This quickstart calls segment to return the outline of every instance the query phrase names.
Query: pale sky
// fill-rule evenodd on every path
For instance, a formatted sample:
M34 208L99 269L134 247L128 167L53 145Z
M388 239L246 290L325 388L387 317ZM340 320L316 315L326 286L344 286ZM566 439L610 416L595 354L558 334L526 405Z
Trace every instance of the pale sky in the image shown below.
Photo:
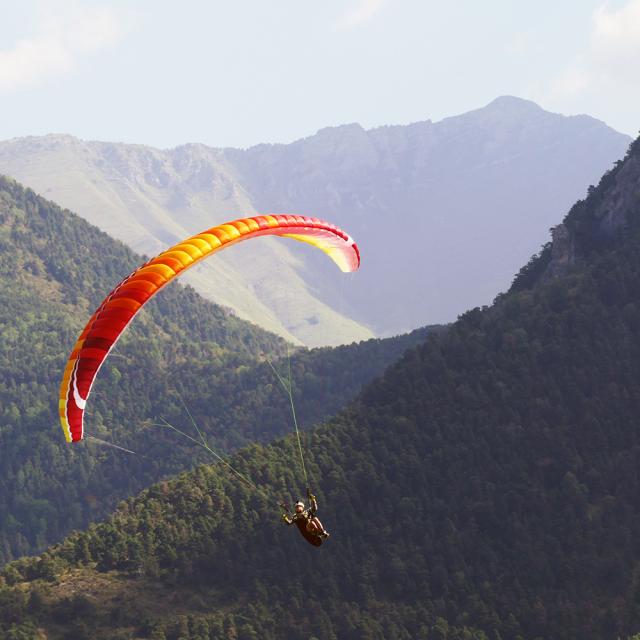
M287 142L316 133L319 128L352 122L371 127L447 117L485 105L499 95L514 95L534 100L548 110L569 114L587 113L634 137L640 129L640 0L538 0L532 3L521 0L250 0L77 0L12 0L0 3L0 138L68 132L81 138L142 143L165 148L189 142L244 147L263 142Z

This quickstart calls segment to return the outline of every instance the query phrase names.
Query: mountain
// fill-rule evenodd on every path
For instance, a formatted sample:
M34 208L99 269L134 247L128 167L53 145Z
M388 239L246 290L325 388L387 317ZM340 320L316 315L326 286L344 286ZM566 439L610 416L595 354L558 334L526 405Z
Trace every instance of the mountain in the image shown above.
M269 441L292 430L289 398L280 388L271 366L283 373L291 366L298 419L303 430L338 411L369 381L410 346L424 340L424 331L386 341L372 340L335 349L293 350L289 359L286 342L200 298L192 288L170 285L144 308L111 355L97 379L88 407L86 426L91 439L70 447L64 442L57 414L57 393L66 359L88 317L114 285L143 261L142 257L76 216L6 178L0 177L0 429L0 563L24 554L37 552L76 529L107 515L120 500L165 477L213 458L182 435L156 425L162 418L181 430L197 436L188 416L192 414L214 450L227 453L255 441Z
M638 474L640 453L640 139L629 152L569 213L550 245L518 274L511 289L488 307L469 310L445 332L430 336L368 386L347 410L309 435L307 464L320 501L321 517L333 536L318 550L278 523L275 499L299 489L294 438L245 449L230 460L235 468L259 482L262 493L255 493L219 465L206 466L152 487L123 503L109 520L73 535L40 557L21 560L6 567L0 601L0 620L16 633L46 629L48 637L188 639L249 638L334 638L338 640L415 638L618 639L640 631L640 490Z
M0 172L12 176L40 193L74 211L112 236L125 242L136 251L153 255L184 238L227 220L257 214L245 189L234 177L234 172L221 151L198 145L180 148L167 152L143 146L81 141L70 136L54 136L14 139L0 144ZM205 297L235 311L240 317L281 335L290 341L314 346L342 344L374 337L374 333L318 300L304 280L308 268L302 261L308 246L289 251L286 243L263 239L249 248L240 244L234 252L221 253L216 261L204 261L185 274L184 279ZM335 269L325 276L329 285L348 293L349 287L344 275ZM324 217L331 218L330 212L323 212Z
M337 223L346 226L359 242L364 257L360 276L349 296L355 318L368 323L379 335L387 335L428 322L448 322L470 307L486 304L507 287L515 270L545 241L547 230L613 162L622 157L631 140L589 116L566 117L544 111L533 102L502 96L483 108L434 123L430 121L404 126L382 127L367 132L356 124L326 129L290 145L263 145L244 151L227 150L226 155L238 169L257 209L330 210ZM313 282L323 292L321 279Z
M216 149L194 144L163 151L143 146L83 141L67 136L24 137L0 143L0 169L75 211L139 251L152 254L173 241L241 213L288 210L331 219L351 233L362 247L363 263L358 277L344 279L310 251L290 251L288 245L264 242L250 256L241 249L185 277L202 294L270 330L312 346L343 343L379 335L392 335L431 323L449 322L469 307L485 304L507 287L514 272L546 240L546 231L598 177L623 155L631 140L589 116L567 117L545 111L532 102L504 96L477 110L437 122L430 121L365 130L357 124L329 128L290 144L266 144L247 149Z

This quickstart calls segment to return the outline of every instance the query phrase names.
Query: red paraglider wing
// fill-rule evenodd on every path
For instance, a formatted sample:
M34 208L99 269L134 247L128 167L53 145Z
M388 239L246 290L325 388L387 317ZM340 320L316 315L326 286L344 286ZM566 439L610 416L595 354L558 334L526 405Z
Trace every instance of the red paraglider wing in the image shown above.
M95 311L77 340L65 368L59 394L59 416L66 440L72 442L83 439L83 419L87 400L98 371L121 335L140 309L173 278L215 252L241 241L265 235L273 235L291 238L315 246L324 252L345 272L355 271L360 265L359 251L353 239L333 224L317 219L291 215L266 215L240 219L214 227L181 242L152 259L120 282Z

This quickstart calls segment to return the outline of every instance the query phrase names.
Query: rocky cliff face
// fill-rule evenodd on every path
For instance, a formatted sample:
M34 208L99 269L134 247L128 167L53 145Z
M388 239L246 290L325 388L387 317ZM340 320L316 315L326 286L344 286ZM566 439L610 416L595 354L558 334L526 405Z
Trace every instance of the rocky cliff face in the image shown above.
M615 179L612 185L607 190L607 198L601 202L595 207L594 216L599 222L599 232L609 236L626 225L631 215L638 215L640 203L640 158L635 156L631 155L615 174Z
M565 224L562 223L551 229L552 240L551 247L551 259L545 273L545 278L550 279L559 276L566 272L576 261L575 248L572 236Z
M617 163L615 167L603 177L598 186L589 188L589 198L576 203L563 222L552 229L552 239L550 247L550 260L544 271L543 278L548 279L561 275L581 261L594 249L609 241L617 235L626 233L630 225L637 224L640 219L640 140L636 140L631 146L624 162Z

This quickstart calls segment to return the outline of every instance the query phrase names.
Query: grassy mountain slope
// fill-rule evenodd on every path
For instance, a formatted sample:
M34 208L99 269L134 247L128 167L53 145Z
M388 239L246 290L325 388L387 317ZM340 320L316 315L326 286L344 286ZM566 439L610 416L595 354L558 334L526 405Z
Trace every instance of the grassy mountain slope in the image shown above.
M137 251L152 255L183 238L225 221L256 212L246 188L236 180L233 169L220 151L200 145L189 145L168 152L144 146L81 141L72 136L52 136L18 139L0 143L0 170L76 212L92 223ZM239 316L283 336L292 342L311 346L340 344L374 337L370 330L347 317L337 304L334 309L320 301L305 280L308 276L304 263L305 247L295 246L291 249L288 242L262 239L248 247L241 245L234 251L220 254L217 260L201 263L185 275L183 279L210 300L233 309ZM344 287L339 271L326 274L330 287ZM313 214L329 217L330 212Z
M320 551L309 547L295 532L280 526L270 500L233 481L222 467L206 466L150 489L122 504L110 520L71 537L42 556L13 564L6 570L0 617L7 628L17 621L47 630L51 636L141 638L409 638L620 638L640 631L640 497L638 473L640 455L640 143L635 142L628 155L568 217L563 246L591 246L571 262L556 248L564 270L502 296L492 307L468 312L444 334L428 338L368 387L348 411L310 434L309 469L319 492L323 520L334 535ZM259 481L273 499L300 485L295 476L295 444L291 438L266 446L252 446L236 456L233 463ZM616 226L591 213L618 211Z
M57 419L57 392L63 365L85 321L113 285L142 261L141 257L78 217L59 208L9 180L0 177L0 428L0 562L44 548L69 532L109 513L118 501L169 474L176 473L211 458L183 437L150 425L163 417L183 429L191 429L183 402L192 410L212 444L228 452L257 440L266 441L291 430L290 408L265 358L270 357L281 370L287 365L283 340L241 320L200 298L193 289L175 285L169 287L141 312L101 371L86 413L87 434L135 451L134 456L91 440L70 447L64 443ZM338 349L299 350L291 359L301 425L303 429L337 411L367 382L407 348L423 339L421 332L389 341L370 341Z

